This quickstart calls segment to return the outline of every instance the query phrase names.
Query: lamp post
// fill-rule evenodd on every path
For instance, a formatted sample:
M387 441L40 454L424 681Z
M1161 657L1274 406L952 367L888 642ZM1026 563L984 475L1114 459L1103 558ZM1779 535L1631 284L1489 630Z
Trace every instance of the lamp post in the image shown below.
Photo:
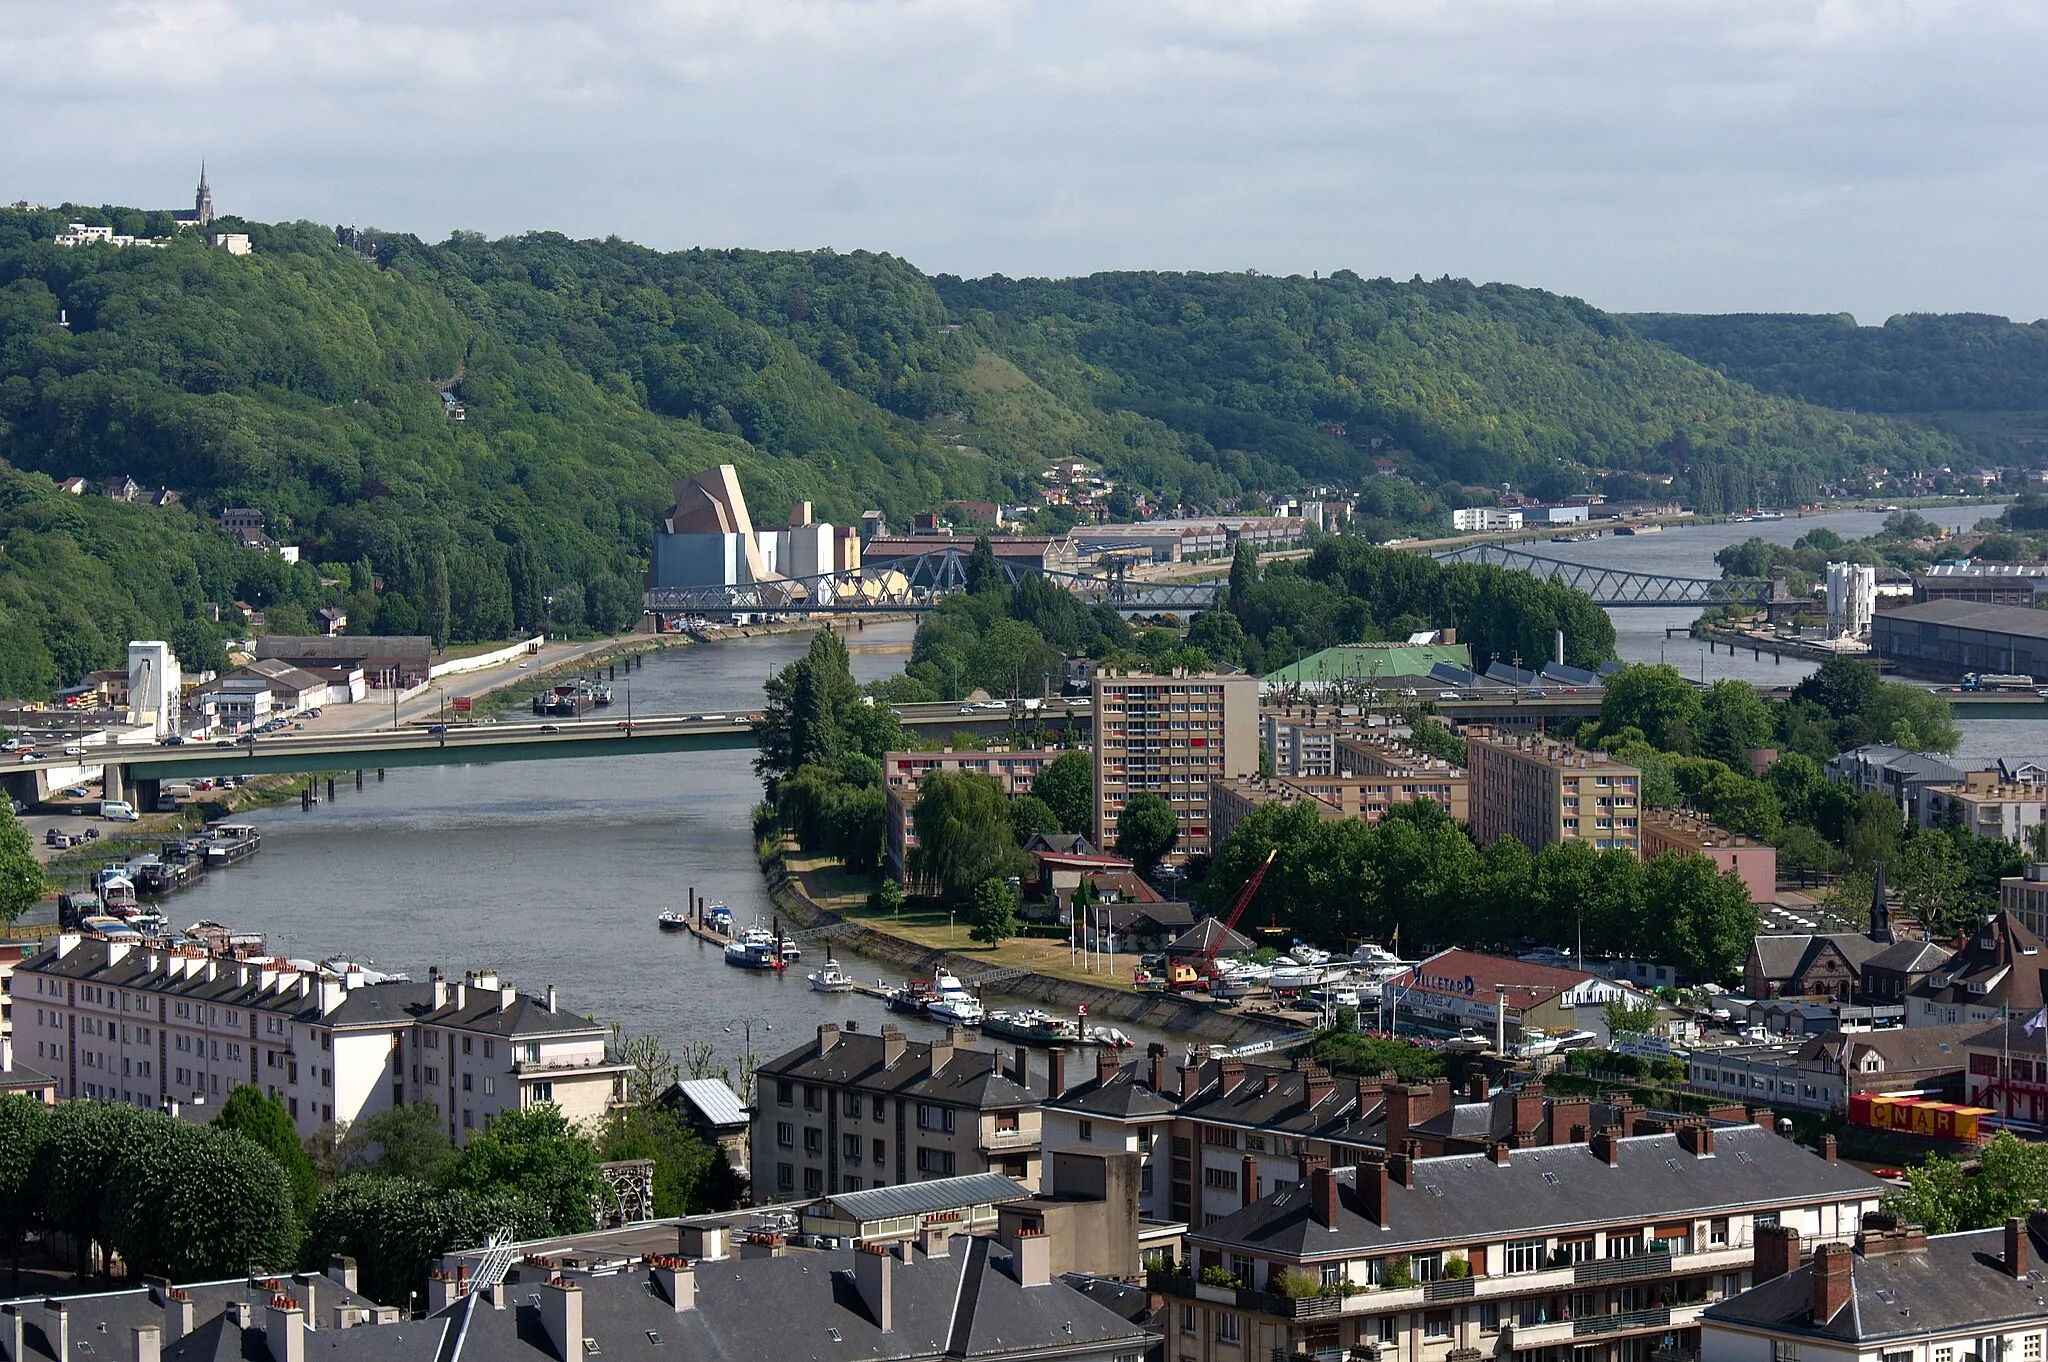
M761 1022L765 1032L773 1032L773 1023L760 1016L751 1015L737 1016L728 1021L723 1028L725 1033L730 1034L735 1023L743 1027L745 1050L740 1058L741 1070L740 1094L744 1105L753 1106L755 1057L751 1036L752 1025L757 1021Z

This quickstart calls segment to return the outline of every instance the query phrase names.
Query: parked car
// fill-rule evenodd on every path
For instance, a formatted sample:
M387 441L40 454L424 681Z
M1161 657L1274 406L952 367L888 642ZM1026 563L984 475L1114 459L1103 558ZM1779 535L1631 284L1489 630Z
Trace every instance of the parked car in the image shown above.
M72 843L72 839L70 834L56 827L51 827L46 831L45 840L46 846L58 848L68 848Z

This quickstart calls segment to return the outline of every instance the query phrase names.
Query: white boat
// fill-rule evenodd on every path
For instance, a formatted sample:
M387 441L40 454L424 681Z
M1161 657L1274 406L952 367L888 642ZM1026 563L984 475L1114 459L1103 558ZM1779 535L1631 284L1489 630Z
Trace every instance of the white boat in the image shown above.
M1301 965L1320 965L1330 960L1330 953L1315 947L1297 942L1282 959L1289 959Z
M1323 981L1324 971L1321 966L1308 964L1293 964L1289 965L1277 965L1271 972L1265 982L1274 989L1303 989L1315 987Z
M853 991L855 980L843 971L829 952L824 965L808 975L809 986L815 991L826 993L840 993Z
M735 967L760 970L772 970L782 968L782 963L772 942L754 942L743 938L728 943L724 948L724 958L726 963Z
M943 994L926 1005L926 1015L934 1020L965 1027L979 1027L984 1017L984 1011L978 1002L969 994L960 992Z
M1237 999L1249 996L1263 985L1243 973L1220 973L1210 978L1208 992L1213 999Z
M1354 986L1332 984L1316 990L1310 997L1319 1005L1326 1006L1358 1008L1366 1004L1362 990Z
M657 915L658 926L663 930L676 931L686 929L690 924L690 920L687 914L673 910L665 910Z

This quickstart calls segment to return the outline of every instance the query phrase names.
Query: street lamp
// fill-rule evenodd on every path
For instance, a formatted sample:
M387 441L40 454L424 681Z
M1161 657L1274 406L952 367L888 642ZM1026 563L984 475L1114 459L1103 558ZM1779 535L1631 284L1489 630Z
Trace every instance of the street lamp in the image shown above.
M723 1026L724 1033L731 1034L735 1023L743 1027L745 1050L740 1059L741 1071L740 1094L744 1105L751 1106L753 1102L755 1056L751 1036L752 1025L757 1021L761 1022L765 1031L772 1032L773 1024L764 1018L752 1015L734 1017Z

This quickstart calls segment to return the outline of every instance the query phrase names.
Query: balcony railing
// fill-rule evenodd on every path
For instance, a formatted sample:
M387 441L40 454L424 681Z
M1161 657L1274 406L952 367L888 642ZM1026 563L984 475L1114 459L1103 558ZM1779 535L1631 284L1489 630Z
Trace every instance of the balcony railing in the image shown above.
M1023 1128L986 1130L981 1134L980 1147L985 1150L1008 1150L1035 1145L1039 1142L1039 1132Z
M1673 1270L1674 1256L1667 1251L1653 1251L1641 1254L1582 1262L1574 1265L1573 1282L1577 1284L1622 1281L1669 1274Z
M1478 1280L1468 1276L1464 1278L1435 1280L1423 1284L1423 1299L1427 1302L1472 1298L1476 1293Z
M1667 1306L1611 1314L1586 1316L1572 1320L1573 1337L1581 1337L1640 1329L1669 1327L1671 1320L1671 1309Z

